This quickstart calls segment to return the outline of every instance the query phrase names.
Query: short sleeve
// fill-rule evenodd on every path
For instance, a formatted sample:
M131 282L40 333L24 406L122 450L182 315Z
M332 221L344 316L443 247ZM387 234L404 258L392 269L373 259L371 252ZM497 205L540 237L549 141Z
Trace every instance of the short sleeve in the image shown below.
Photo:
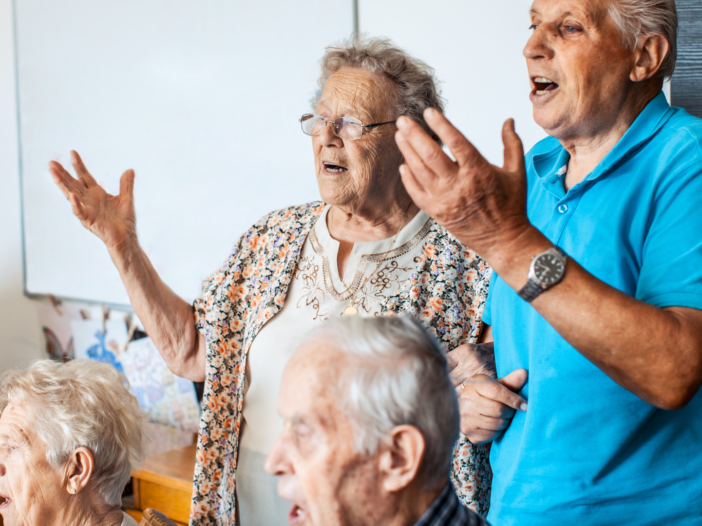
M702 309L702 162L697 162L673 178L672 182L657 195L652 207L650 225L642 251L641 268L636 294L637 299L661 308L673 306Z

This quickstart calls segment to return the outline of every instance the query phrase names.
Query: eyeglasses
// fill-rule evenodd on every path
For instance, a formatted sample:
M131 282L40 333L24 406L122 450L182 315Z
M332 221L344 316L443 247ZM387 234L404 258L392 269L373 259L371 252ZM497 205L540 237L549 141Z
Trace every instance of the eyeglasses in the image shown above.
M333 124L334 134L343 139L357 140L362 137L365 129L395 123L395 121L390 121L365 125L355 118L338 118L332 121L315 114L304 114L300 119L302 131L309 136L317 136L321 134L327 124Z

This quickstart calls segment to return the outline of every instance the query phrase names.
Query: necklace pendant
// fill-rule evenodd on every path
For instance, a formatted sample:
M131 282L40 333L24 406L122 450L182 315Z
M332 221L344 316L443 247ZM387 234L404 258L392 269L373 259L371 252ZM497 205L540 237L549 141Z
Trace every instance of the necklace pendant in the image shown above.
M344 316L350 316L357 315L358 313L357 309L351 305L349 305L342 311L341 315Z

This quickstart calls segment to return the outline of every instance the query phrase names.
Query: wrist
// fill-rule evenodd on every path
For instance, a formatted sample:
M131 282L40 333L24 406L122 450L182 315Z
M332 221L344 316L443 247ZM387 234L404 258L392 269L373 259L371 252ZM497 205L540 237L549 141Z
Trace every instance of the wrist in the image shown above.
M526 283L531 262L534 257L552 247L553 243L537 229L529 224L526 228L513 232L508 236L497 238L485 255L481 255L499 276L515 290L520 290Z
M113 262L121 273L126 272L134 260L140 257L142 251L136 234L132 234L125 237L123 240L107 245L108 252Z

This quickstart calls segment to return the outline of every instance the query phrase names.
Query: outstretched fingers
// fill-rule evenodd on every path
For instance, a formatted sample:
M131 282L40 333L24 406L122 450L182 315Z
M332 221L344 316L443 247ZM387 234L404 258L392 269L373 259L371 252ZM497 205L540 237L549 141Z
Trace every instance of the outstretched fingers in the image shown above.
M78 190L78 181L67 172L61 164L55 161L49 161L49 171L52 176L52 179L67 199L69 199L69 194Z
M72 150L70 153L71 157L71 161L73 166L80 181L88 188L97 184L94 178L88 171L83 162L81 158L77 152Z
M432 129L448 148L455 158L459 165L469 165L485 160L472 143L456 128L452 124L442 113L433 108L427 108L424 112L424 116L428 125ZM444 154L447 159L451 160Z
M77 217L82 221L85 219L85 211L79 196L75 193L71 193L68 197L68 199L71 205L73 214Z
M135 174L134 170L128 168L122 175L120 179L120 198L126 198L131 201L133 197Z
M504 123L502 131L502 138L504 146L504 161L503 168L510 172L514 172L518 171L524 167L524 150L522 141L516 132L514 120L510 118Z
M452 175L456 170L456 165L433 139L415 122L411 119L403 116L397 120L398 131L396 141L407 163L415 174L421 180L432 180L437 176L445 176Z

